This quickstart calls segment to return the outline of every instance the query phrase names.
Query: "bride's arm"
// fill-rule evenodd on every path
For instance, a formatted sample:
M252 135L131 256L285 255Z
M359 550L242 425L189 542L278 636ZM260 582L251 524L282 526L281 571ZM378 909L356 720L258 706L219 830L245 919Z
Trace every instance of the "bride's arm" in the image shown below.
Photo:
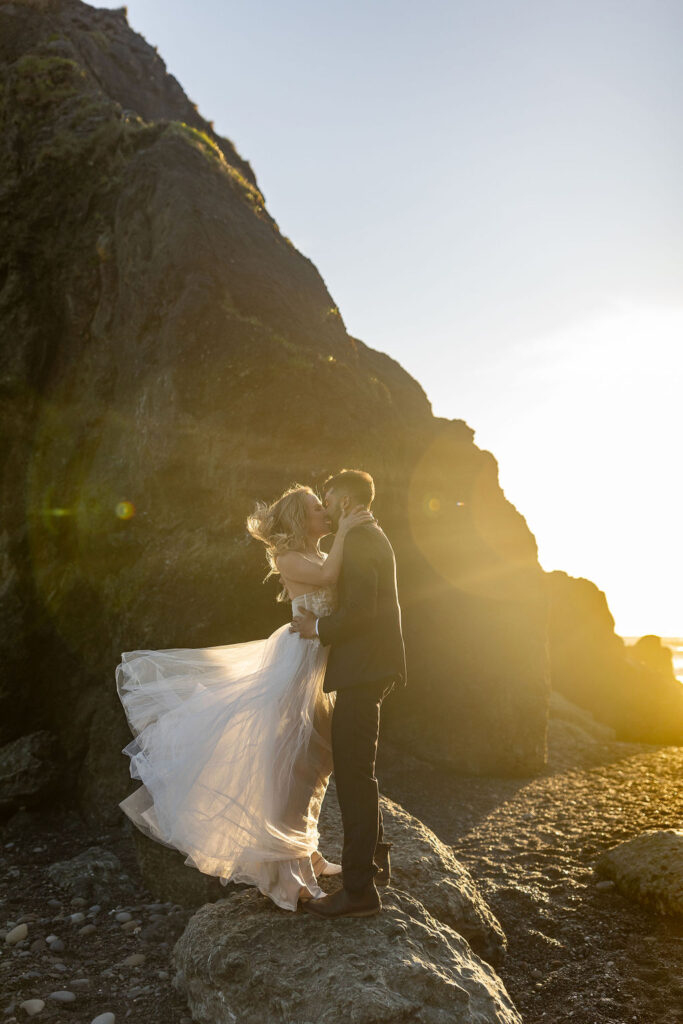
M337 581L341 569L344 539L349 530L355 526L374 521L369 511L361 508L341 517L331 549L324 563L318 565L298 552L290 551L279 555L275 561L282 578L292 582L310 584L318 587L329 586Z

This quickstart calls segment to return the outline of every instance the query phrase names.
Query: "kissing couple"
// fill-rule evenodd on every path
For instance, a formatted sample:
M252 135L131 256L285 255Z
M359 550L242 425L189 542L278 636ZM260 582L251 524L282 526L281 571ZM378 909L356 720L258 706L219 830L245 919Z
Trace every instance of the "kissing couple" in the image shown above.
M389 882L391 844L385 841L375 769L381 703L393 686L405 684L406 670L393 548L370 511L376 493L372 476L360 470L343 470L324 482L322 502L310 487L294 486L271 504L259 503L246 522L250 534L264 544L271 575L279 574L283 588L277 599L292 602L292 620L265 639L211 648L126 651L116 670L116 687L134 738L122 751L130 758L130 776L143 783L118 805L139 829L155 840L185 854L185 863L227 882L251 884L280 907L294 912L298 906L321 918L371 916L382 908L377 886ZM344 832L341 866L327 861L318 849L320 808L333 770ZM328 895L317 884L322 875L341 875L342 887ZM328 555L320 549L320 539L335 531Z

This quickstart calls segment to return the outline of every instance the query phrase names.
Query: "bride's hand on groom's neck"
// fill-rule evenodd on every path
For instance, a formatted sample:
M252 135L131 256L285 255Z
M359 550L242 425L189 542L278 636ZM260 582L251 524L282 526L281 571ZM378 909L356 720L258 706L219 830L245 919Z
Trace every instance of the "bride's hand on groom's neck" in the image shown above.
M374 517L368 509L361 505L357 505L352 510L344 510L340 517L338 525L338 532L344 535L351 529L356 526L375 522Z

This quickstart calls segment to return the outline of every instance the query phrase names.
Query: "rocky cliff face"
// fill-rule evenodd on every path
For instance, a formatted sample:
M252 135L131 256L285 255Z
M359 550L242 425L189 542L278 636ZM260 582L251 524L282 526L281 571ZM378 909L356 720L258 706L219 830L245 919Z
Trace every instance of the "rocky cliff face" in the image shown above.
M570 700L591 711L599 721L613 728L618 739L666 744L683 744L683 685L675 678L671 653L663 647L658 637L644 637L631 648L614 632L614 620L609 610L605 595L589 580L571 577L561 571L548 574L550 603L549 642L553 687Z
M294 480L314 484L341 465L360 465L374 474L378 486L377 515L397 549L411 686L386 708L395 739L469 773L533 773L544 765L548 692L546 648L547 595L532 533L499 488L495 458L477 447L467 424L434 418L422 389L396 362L351 337L317 269L278 230L247 162L199 116L154 50L128 27L123 11L96 10L76 0L17 2L0 5L0 176L0 304L2 416L2 612L0 628L2 743L40 728L57 735L62 750L62 781L91 815L111 817L128 784L127 763L119 751L129 738L112 676L122 650L221 644L263 636L280 623L287 610L274 603L275 585L263 587L263 551L245 535L244 520L257 498L270 498Z

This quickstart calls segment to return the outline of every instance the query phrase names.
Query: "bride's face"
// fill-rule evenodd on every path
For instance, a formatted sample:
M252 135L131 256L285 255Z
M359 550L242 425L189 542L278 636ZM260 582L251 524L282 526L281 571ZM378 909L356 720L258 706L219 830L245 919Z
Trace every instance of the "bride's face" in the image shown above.
M307 509L307 531L309 536L316 541L331 532L331 523L327 513L322 504L316 496L312 494L307 494L305 498Z

